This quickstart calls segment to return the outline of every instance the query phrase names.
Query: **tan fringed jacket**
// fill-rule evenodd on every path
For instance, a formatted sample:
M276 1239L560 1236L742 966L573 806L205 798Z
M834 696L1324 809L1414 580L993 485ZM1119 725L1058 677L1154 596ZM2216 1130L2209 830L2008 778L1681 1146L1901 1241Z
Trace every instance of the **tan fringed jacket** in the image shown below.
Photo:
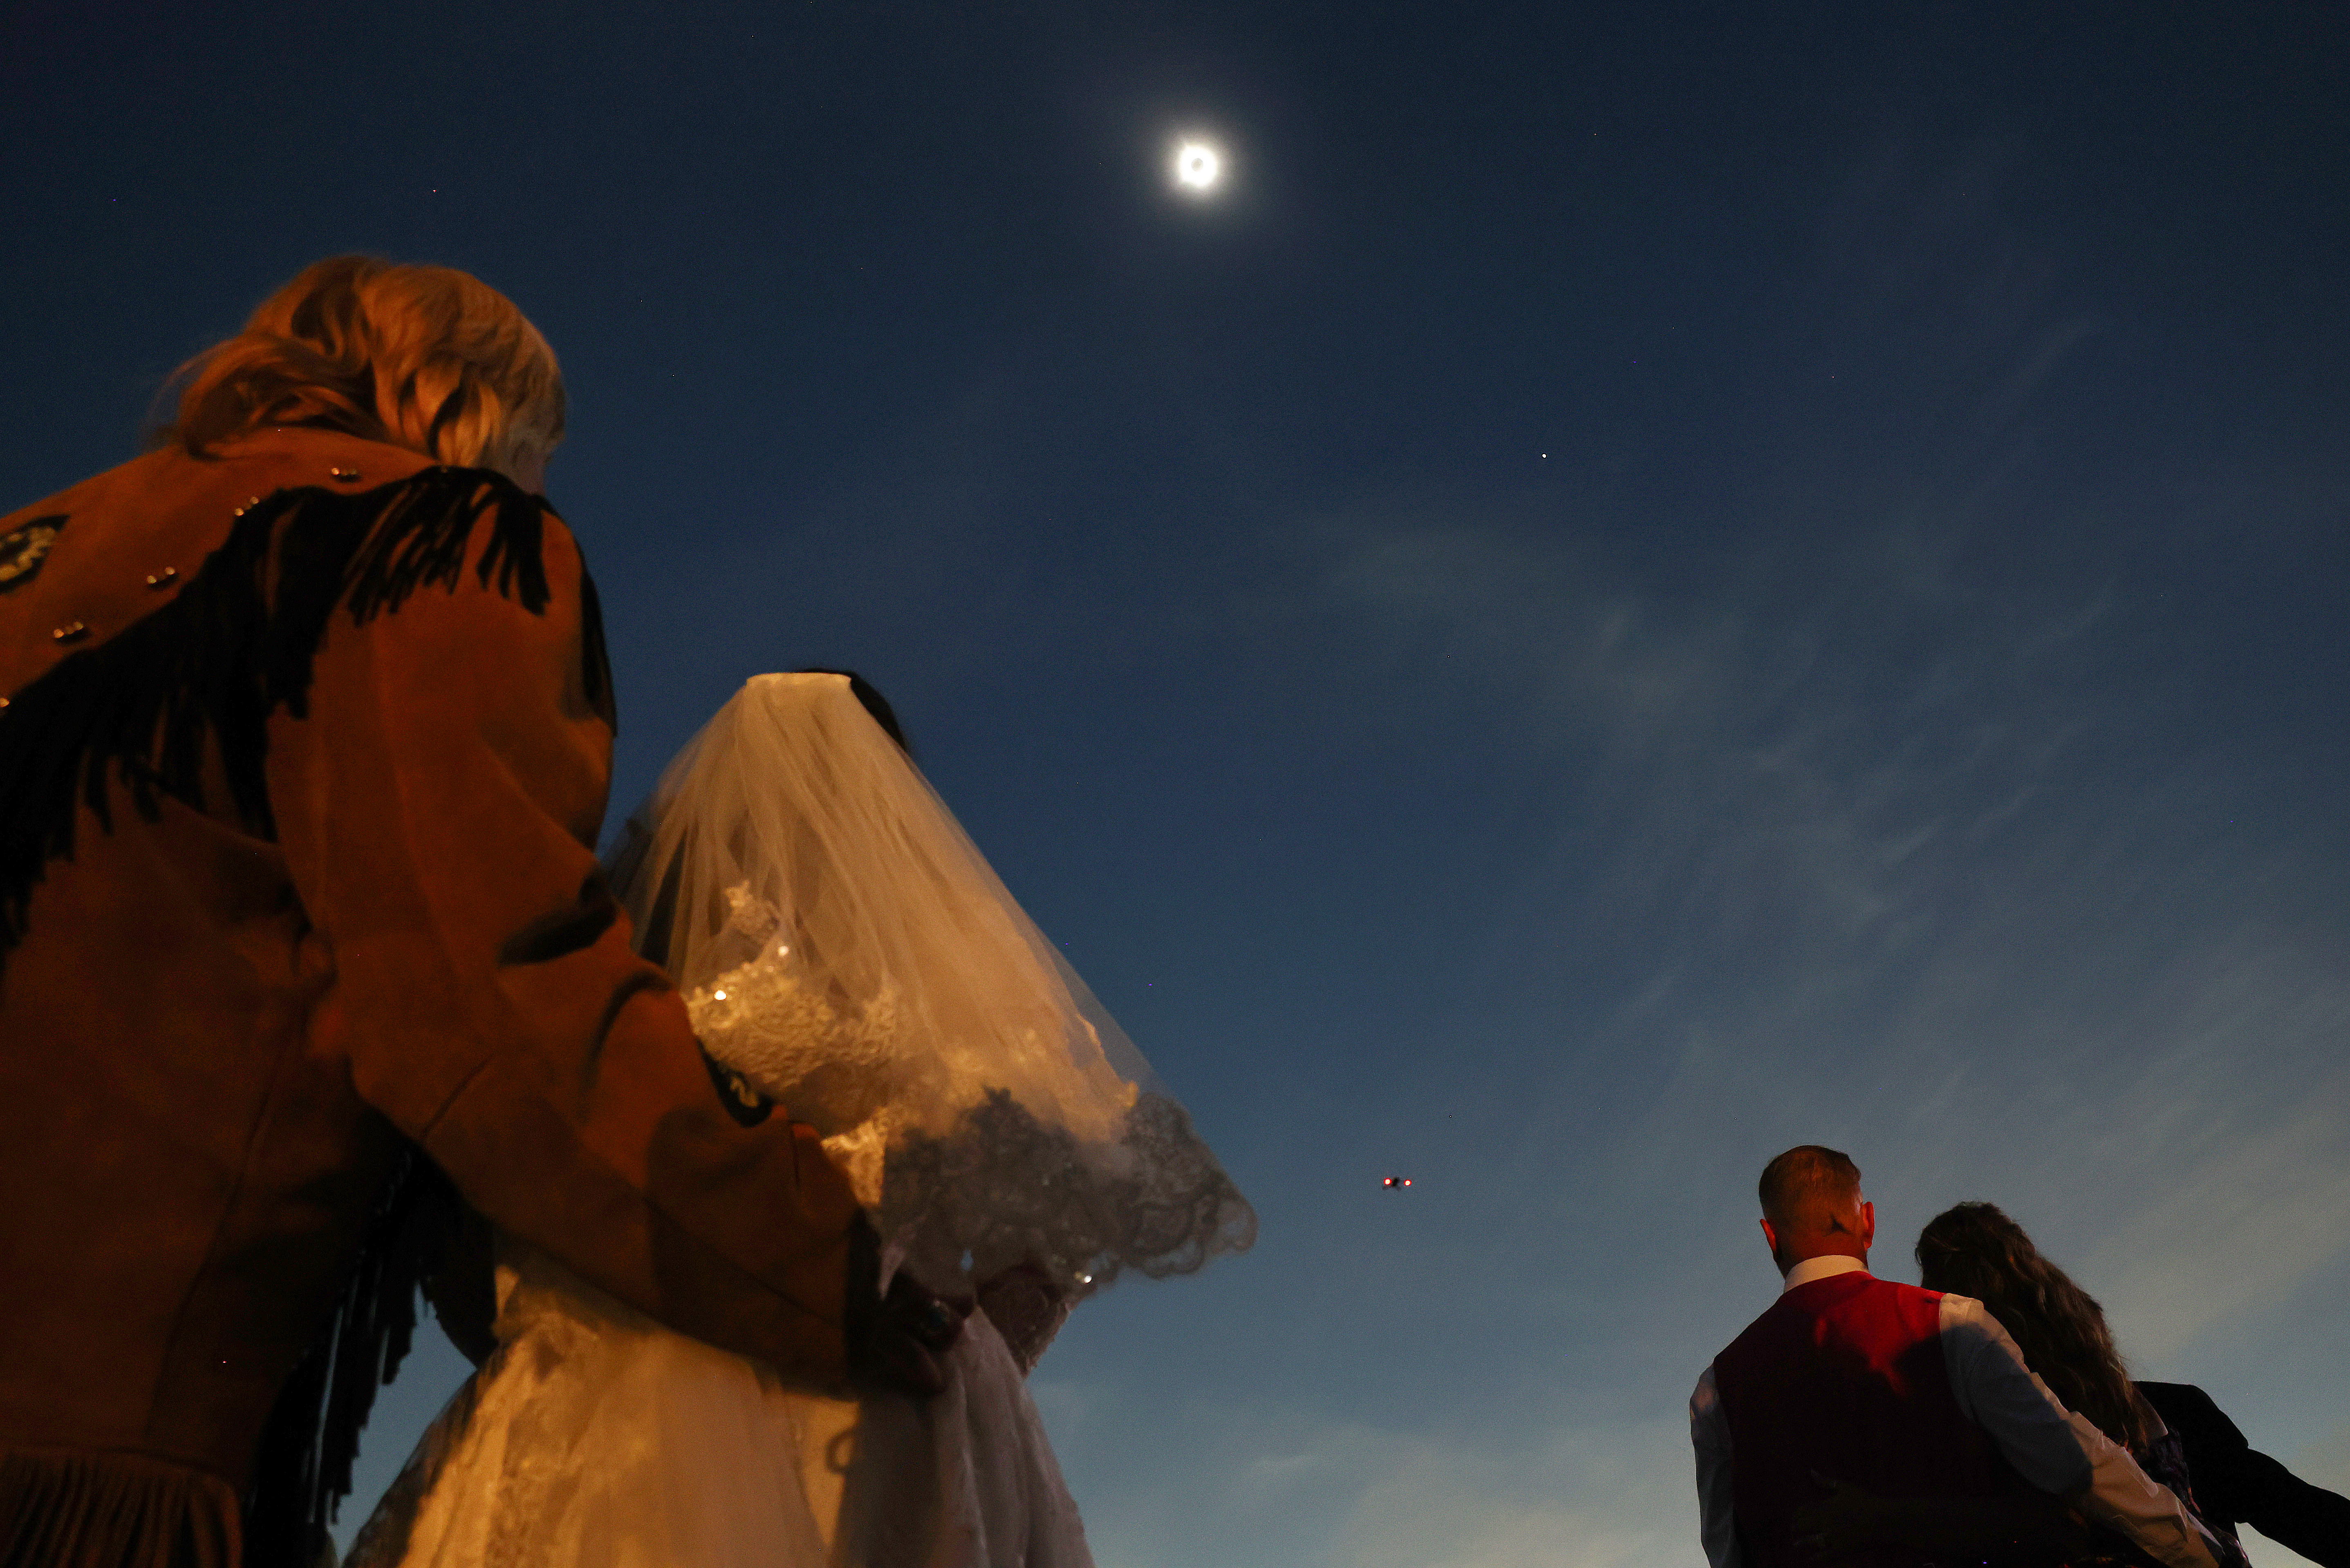
M806 1386L842 1387L844 1274L857 1207L807 1128L729 1112L665 977L633 955L592 853L608 789L612 711L593 590L569 535L542 503L495 476L324 431L264 431L210 461L155 452L0 521L0 1559L11 1563L234 1563L258 1444L282 1386L349 1293L353 1259L395 1159L412 1139L490 1220L679 1330L768 1361Z

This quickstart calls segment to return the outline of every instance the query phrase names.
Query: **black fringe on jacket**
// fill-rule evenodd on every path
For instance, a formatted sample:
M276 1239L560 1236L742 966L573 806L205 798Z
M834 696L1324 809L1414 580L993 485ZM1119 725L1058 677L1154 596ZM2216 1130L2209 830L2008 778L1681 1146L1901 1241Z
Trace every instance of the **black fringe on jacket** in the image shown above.
M245 1568L239 1551L240 1509L232 1488L216 1475L146 1455L120 1452L0 1452L0 1568Z
M353 1464L377 1392L390 1383L411 1346L421 1287L442 1262L463 1219L463 1201L442 1170L414 1144L404 1144L385 1183L332 1320L284 1386L262 1437L244 1515L245 1568L314 1568L351 1485Z
M204 810L203 769L214 742L225 764L231 808L247 831L274 840L276 829L265 784L266 722L278 707L306 718L314 658L338 607L356 627L399 609L412 594L432 587L455 590L476 523L486 518L493 533L476 569L481 585L541 615L550 596L542 557L546 503L490 471L436 467L368 492L344 494L315 487L279 491L244 512L225 542L172 599L103 644L69 655L0 709L0 964L23 938L29 899L49 860L72 857L78 805L87 805L104 830L112 831L111 778L143 818L155 821L165 795ZM589 699L609 721L612 690L594 587L583 582L584 674Z
M72 857L78 806L111 833L115 785L145 820L157 820L164 796L206 810L203 769L215 744L224 767L230 807L246 831L274 841L276 830L266 786L267 722L279 708L307 718L315 658L339 607L361 627L429 587L456 590L477 523L492 530L475 571L481 586L543 615L550 594L543 562L545 503L489 471L435 467L367 493L282 490L247 508L223 544L172 600L104 643L68 657L0 708L0 965L24 937L30 898L50 860ZM310 1568L350 1481L351 1464L377 1389L390 1381L411 1343L420 1290L457 1231L463 1201L442 1172L414 1145L403 1145L369 1225L333 1317L282 1390L264 1435L243 1523L248 1568ZM610 721L612 689L594 587L583 580L584 673L589 701Z

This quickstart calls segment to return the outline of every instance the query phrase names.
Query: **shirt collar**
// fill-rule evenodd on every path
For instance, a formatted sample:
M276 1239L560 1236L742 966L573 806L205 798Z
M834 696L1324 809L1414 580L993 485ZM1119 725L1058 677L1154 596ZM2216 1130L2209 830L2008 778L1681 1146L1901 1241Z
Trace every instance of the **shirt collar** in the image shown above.
M1866 1264L1858 1258L1842 1255L1825 1255L1803 1261L1786 1272L1783 1285L1783 1293L1824 1279L1848 1272L1866 1271Z

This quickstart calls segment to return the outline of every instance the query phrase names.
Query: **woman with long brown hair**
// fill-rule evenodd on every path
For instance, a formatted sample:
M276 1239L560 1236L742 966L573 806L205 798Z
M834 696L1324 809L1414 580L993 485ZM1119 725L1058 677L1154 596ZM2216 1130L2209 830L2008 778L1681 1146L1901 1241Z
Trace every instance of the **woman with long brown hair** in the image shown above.
M1928 1222L1915 1248L1924 1288L1979 1299L2013 1338L2030 1367L2069 1409L2081 1414L2142 1460L2164 1429L2160 1419L2137 1391L2116 1348L2099 1303L2039 1251L2024 1230L1994 1204L1971 1200L1954 1205Z
M2099 1303L2041 1252L2022 1227L1994 1204L1970 1200L1954 1205L1927 1223L1914 1249L1925 1289L1979 1299L2015 1342L2026 1364L2068 1409L2084 1417L2128 1451L2148 1475L2168 1487L2201 1522L2183 1449L2135 1386L2114 1343ZM2231 1535L2206 1527L2226 1563L2245 1561Z

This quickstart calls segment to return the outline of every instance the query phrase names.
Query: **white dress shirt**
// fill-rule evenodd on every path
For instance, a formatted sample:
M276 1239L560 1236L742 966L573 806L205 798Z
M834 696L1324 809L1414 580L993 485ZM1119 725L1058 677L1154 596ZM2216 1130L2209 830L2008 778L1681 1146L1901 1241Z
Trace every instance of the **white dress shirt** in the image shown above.
M2007 1332L1972 1298L1945 1294L1939 1303L1939 1332L1950 1386L1962 1414L1990 1436L2010 1465L2031 1485L2070 1501L2089 1520L2115 1530L2168 1568L2216 1568L2216 1556L2173 1493L2147 1477L2128 1454L2082 1417L2069 1412L2027 1366ZM1701 1518L1701 1540L1711 1568L1742 1568L1733 1517L1730 1434L1710 1364L1700 1380L1690 1407ZM1832 1256L1805 1260L1786 1273L1782 1292L1846 1272L1866 1271L1858 1258Z

